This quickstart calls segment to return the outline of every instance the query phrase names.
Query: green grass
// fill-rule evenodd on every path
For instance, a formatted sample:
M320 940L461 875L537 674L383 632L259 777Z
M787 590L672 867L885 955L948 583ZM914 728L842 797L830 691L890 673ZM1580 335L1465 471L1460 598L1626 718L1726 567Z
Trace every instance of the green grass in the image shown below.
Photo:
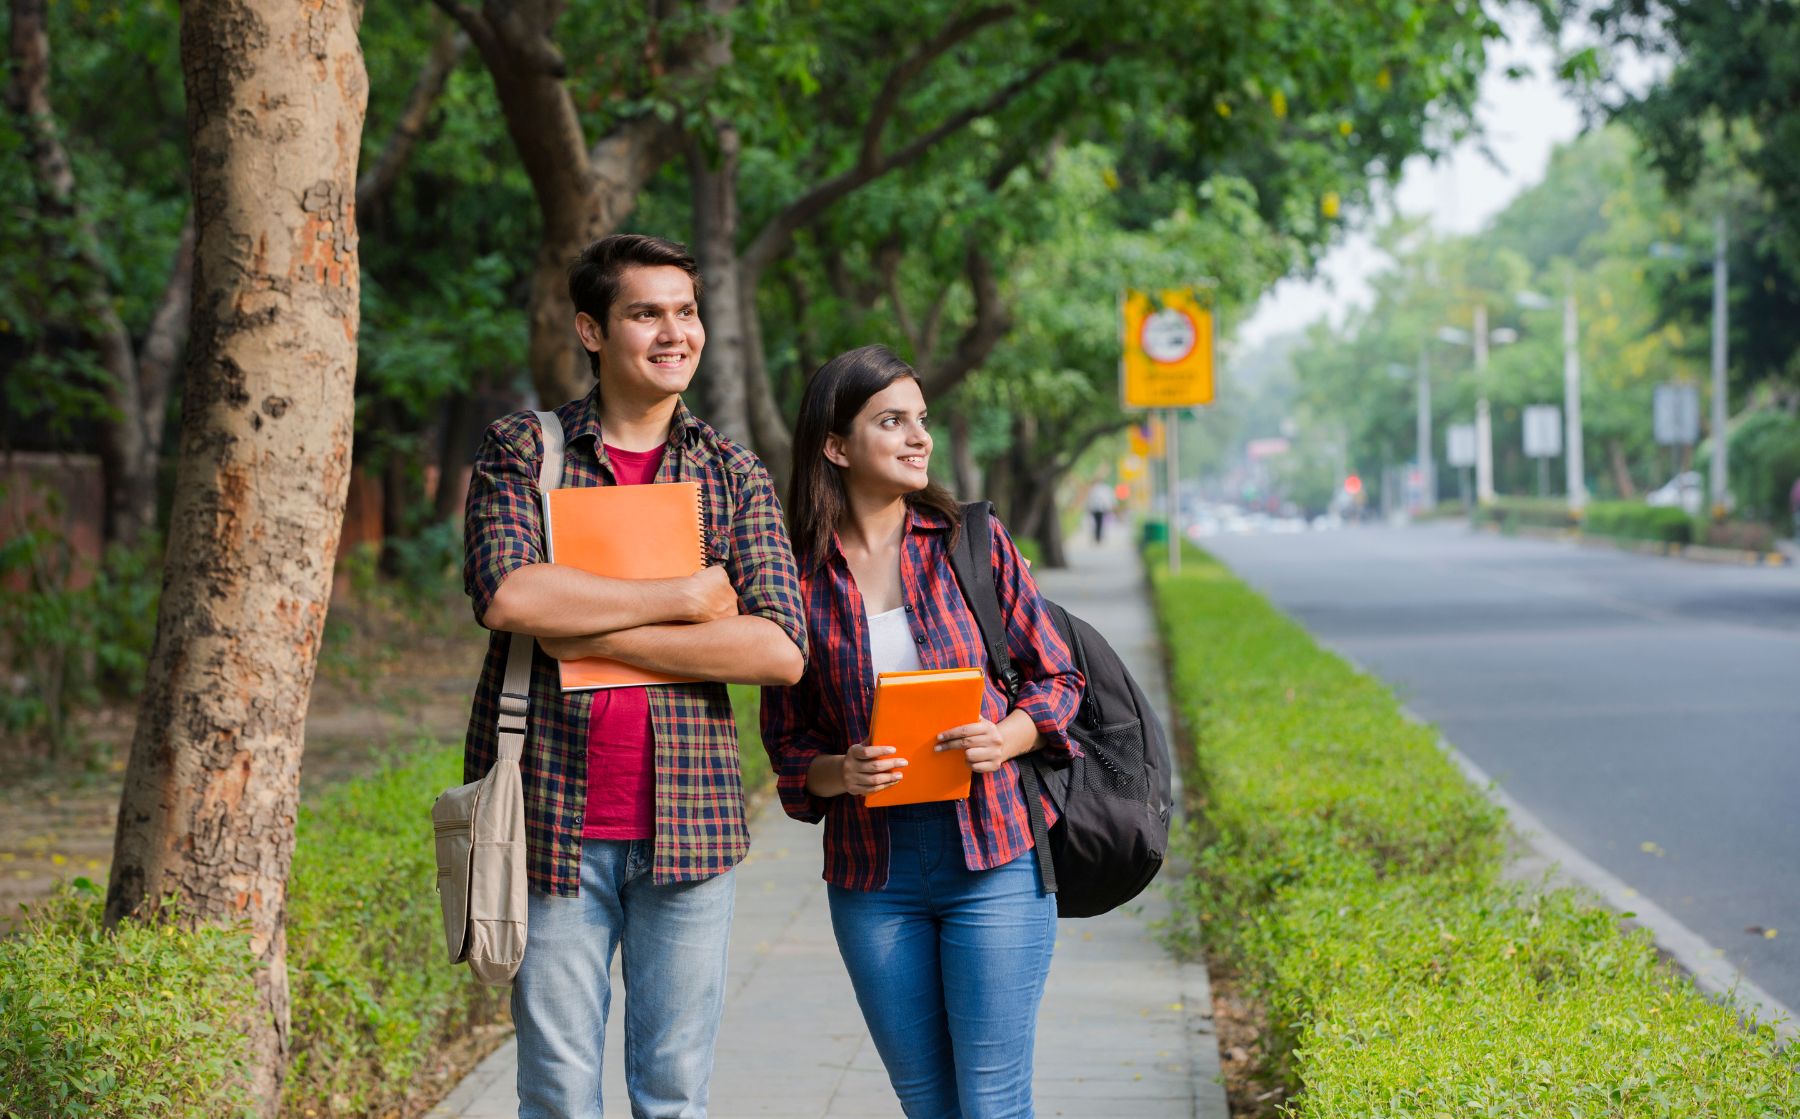
M421 742L375 774L332 787L302 806L291 875L287 926L293 1055L284 1091L284 1115L367 1116L399 1113L447 1042L502 1015L506 989L485 987L445 961L427 809L438 793L462 780L462 746ZM82 879L78 887L39 907L19 934L0 940L0 1116L85 1116L94 1119L224 1119L250 1113L241 1066L247 1055L235 1016L250 1012L252 957L241 931L128 925L111 935L99 925L103 901L98 887ZM770 779L757 729L758 689L732 687L746 790L755 791Z
M1190 548L1181 576L1153 575L1176 704L1193 749L1192 783L1205 809L1186 836L1193 872L1176 885L1175 941L1227 962L1268 1016L1272 1058L1266 1075L1293 1090L1291 1114L1307 1119L1494 1116L1629 1119L1800 1115L1800 1073L1768 1027L1745 1029L1733 1010L1710 1001L1660 962L1646 933L1623 931L1616 916L1580 894L1531 890L1504 880L1504 820L1437 748L1435 732L1406 720L1388 689L1327 652L1209 557Z

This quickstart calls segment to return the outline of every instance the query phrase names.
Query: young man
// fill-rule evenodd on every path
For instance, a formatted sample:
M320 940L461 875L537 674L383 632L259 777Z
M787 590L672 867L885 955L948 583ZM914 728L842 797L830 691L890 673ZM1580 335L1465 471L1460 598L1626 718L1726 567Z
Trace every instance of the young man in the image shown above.
M556 410L567 435L563 487L699 480L710 566L690 578L615 581L544 561L537 480L543 447L538 421L527 411L506 416L488 428L473 474L466 512L465 581L478 621L494 632L471 716L465 772L484 775L496 754L495 725L510 632L537 636L523 770L530 888L526 953L511 996L518 1034L520 1119L599 1119L602 1040L611 1001L609 970L615 948L621 950L625 993L625 1077L634 1115L704 1117L724 984L735 867L748 849L733 718L724 683L789 684L801 676L806 631L795 566L770 477L757 457L692 416L681 402L705 345L697 305L702 283L685 248L658 238L615 234L588 247L569 270L576 329L598 376L593 392ZM704 682L560 694L555 659L600 655Z

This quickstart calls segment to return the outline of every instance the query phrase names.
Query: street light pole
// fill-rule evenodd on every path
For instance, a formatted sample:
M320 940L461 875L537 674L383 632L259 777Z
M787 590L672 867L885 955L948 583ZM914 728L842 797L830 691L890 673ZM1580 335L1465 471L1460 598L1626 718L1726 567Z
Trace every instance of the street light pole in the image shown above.
M1436 505L1435 461L1432 436L1431 398L1427 346L1421 344L1417 374L1416 459L1421 475L1424 507L1428 510Z
M1712 433L1713 451L1711 475L1711 503L1713 517L1722 517L1728 505L1728 404L1726 384L1728 305L1727 297L1726 218L1722 213L1715 218L1712 362Z
M1563 324L1566 439L1565 454L1567 499L1571 510L1578 513L1586 507L1588 495L1585 483L1577 309L1573 278L1571 274L1565 299Z
M1483 504L1491 503L1495 499L1490 407L1487 395L1486 372L1489 339L1485 304L1477 304L1474 310L1474 327L1473 334L1474 360L1478 397L1476 411L1476 466L1477 502Z

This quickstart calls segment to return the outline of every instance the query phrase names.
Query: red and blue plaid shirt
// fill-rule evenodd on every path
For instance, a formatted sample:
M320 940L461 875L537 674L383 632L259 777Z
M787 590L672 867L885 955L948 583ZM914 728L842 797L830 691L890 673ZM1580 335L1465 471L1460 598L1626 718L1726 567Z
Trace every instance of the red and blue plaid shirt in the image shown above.
M833 884L857 890L881 889L887 881L889 838L883 808L869 808L859 796L820 798L805 790L811 761L822 753L841 754L867 736L875 686L864 603L834 536L829 554L820 565L805 563L801 577L812 654L797 686L763 689L762 729L784 809L797 820L825 823L823 878ZM1042 749L1067 752L1077 749L1066 730L1076 714L1084 682L1008 532L995 520L991 557L1011 655L1024 684L1011 704L988 671L982 716L998 724L1012 708L1026 711L1045 740ZM935 509L912 507L902 541L900 566L905 614L925 669L987 666L977 621L963 598L950 565L951 522ZM1034 846L1017 768L1010 759L995 773L974 775L968 800L956 802L966 867L975 871L1003 865Z
M649 692L655 747L656 788L653 878L658 884L713 876L732 868L748 851L735 722L723 683L652 685ZM721 436L678 402L657 482L700 481L708 556L725 565L744 612L773 620L805 651L806 631L796 569L770 476L756 455ZM535 647L527 734L522 763L530 884L564 897L578 895L592 693L561 694L555 661ZM540 427L530 411L506 415L488 428L474 467L465 513L465 586L480 621L502 580L520 566L544 561L538 476L543 450ZM563 488L615 484L595 409L597 390L555 409L567 436ZM472 709L465 750L465 780L476 780L491 768L497 753L496 720L510 637L497 631L492 636Z

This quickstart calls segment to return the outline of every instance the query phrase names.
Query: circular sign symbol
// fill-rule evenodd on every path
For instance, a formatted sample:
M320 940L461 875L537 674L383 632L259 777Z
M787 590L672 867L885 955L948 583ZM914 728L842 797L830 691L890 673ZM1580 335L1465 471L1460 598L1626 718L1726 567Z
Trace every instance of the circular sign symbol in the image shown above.
M1140 344L1143 351L1150 359L1161 364L1173 364L1183 360L1193 353L1197 342L1198 333L1194 321L1182 310L1166 309L1150 315L1144 320L1140 333Z

